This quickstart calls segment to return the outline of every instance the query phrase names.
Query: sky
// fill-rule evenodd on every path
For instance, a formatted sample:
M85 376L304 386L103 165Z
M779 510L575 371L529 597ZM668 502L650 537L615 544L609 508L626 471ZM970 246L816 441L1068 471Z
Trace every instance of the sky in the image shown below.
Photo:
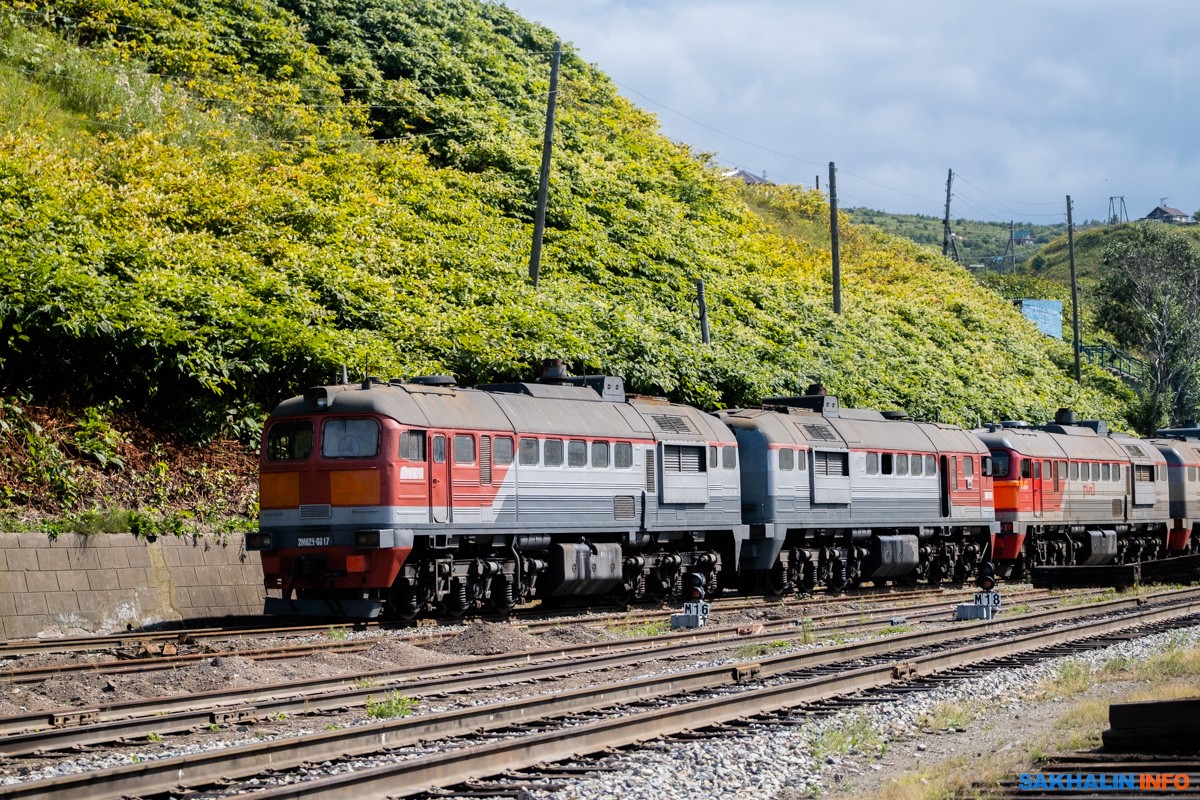
M507 6L557 32L585 60L605 71L626 98L658 117L664 135L714 157L719 167L744 169L779 183L828 186L829 161L836 162L839 206L866 206L891 212L943 216L948 169L954 171L951 218L1065 225L1067 195L1072 197L1075 223L1109 218L1110 199L1119 213L1121 197L1129 220L1141 218L1162 202L1190 214L1200 207L1200 2L1165 0L1153 4L1091 0L1045 2L957 0L503 0Z

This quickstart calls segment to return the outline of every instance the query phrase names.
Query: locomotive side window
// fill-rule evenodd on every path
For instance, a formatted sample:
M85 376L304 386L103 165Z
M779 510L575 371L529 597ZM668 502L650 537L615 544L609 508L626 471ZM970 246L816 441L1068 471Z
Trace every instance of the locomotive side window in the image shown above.
M921 455L911 455L911 464L910 471L913 476L923 476L923 459Z
M1032 462L1028 459L1020 459L1020 474L1021 478L1027 479L1031 477L1031 463L1035 463L1037 462Z
M794 451L788 448L783 448L778 451L778 462L780 470L794 470L794 465L795 457Z
M1189 482L1193 482L1196 480L1197 472L1195 466L1189 466L1187 469L1187 479Z
M909 456L906 454L897 454L894 458L895 474L898 476L904 476L908 475L909 469Z
M1010 454L1006 451L1000 451L992 450L993 476L1000 478L1009 477L1011 466L1011 459Z
M379 453L380 424L375 419L327 419L322 428L322 441L321 454L327 458L358 458L373 457Z
M1159 465L1157 468L1157 479L1160 481L1166 481L1166 466Z
M476 460L475 445L474 436L463 434L456 434L453 438L453 460L455 464L474 464Z
M1115 483L1121 481L1121 464L1112 464L1112 479Z
M616 468L621 469L631 468L633 464L633 451L632 444L628 442L616 442L614 446L614 463Z
M893 474L893 454L889 453L883 453L881 456L881 474L888 475Z
M293 420L274 423L271 427L268 436L266 448L266 458L271 461L298 460L307 459L311 454L313 442L313 423L309 420Z
M446 459L446 436L438 434L434 436L433 443L433 459L434 463L445 463Z
M974 475L974 457L970 456L964 457L963 468L963 475L967 478L972 478ZM1048 475L1048 468L1047 473Z
M519 443L520 453L520 464L527 466L536 466L539 462L539 440L532 438L521 438Z
M924 457L925 461L925 475L933 476L937 474L936 462L937 464L936 457L932 455L927 455Z
M1101 468L1101 474L1102 480L1107 481L1111 481L1111 467L1109 463L1104 463Z
M733 446L724 446L722 449L722 464L723 468L732 470L737 468L737 449ZM803 455L799 459L799 467L803 469L804 462Z
M608 442L598 441L592 442L591 455L591 462L593 467L598 468L607 468L609 465L609 460L610 447Z
M1079 479L1079 463L1074 461L1069 463L1069 480L1074 481Z
M426 458L426 436L424 432L416 431L405 431L401 434L400 443L400 456L403 460L424 462Z
M587 466L587 442L580 440L571 440L568 442L567 455L567 460L568 466L578 468Z
M546 439L544 447L544 465L550 467L560 467L563 463L563 441L560 439Z
M709 462L709 469L715 469L718 465L718 447L710 445L708 448Z
M506 466L512 464L514 457L514 443L512 437L496 437L493 446L493 460L496 465L501 466Z
M1090 467L1091 479L1093 481L1100 481L1100 466L1098 462L1093 462Z
M879 471L879 453L869 452L866 455L866 462L865 464L866 474L871 475L876 475Z

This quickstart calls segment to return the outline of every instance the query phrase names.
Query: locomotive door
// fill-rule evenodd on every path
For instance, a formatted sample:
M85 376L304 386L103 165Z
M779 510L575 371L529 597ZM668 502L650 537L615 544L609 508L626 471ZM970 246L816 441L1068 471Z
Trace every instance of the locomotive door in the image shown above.
M1044 487L1043 482L1042 462L1036 459L1032 459L1032 468L1031 489L1033 513L1035 517L1043 517L1043 494Z
M952 490L956 487L957 477L956 457L943 455L940 458L940 465L941 513L942 517L950 517L952 512Z
M438 523L447 523L451 521L452 510L451 485L449 470L447 435L442 433L432 433L430 437L429 480L429 501L432 521Z

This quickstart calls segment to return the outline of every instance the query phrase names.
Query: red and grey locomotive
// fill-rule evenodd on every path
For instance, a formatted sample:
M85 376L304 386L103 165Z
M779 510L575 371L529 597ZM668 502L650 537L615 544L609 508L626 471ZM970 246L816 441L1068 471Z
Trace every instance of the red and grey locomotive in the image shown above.
M384 612L409 617L433 610L457 615L473 608L508 609L520 602L594 596L680 598L691 587L782 593L878 581L962 581L993 559L1011 574L1037 563L1105 563L1140 559L1196 547L1190 529L1200 521L1200 452L1179 439L1140 440L1107 434L1097 422L1076 424L1066 415L1040 429L1008 422L975 432L889 413L842 408L826 394L767 400L761 407L708 413L660 399L626 395L620 377L569 377L560 369L540 380L459 389L448 377L316 387L277 406L266 423L261 449L260 532L247 536L247 547L261 552L268 612L371 617Z

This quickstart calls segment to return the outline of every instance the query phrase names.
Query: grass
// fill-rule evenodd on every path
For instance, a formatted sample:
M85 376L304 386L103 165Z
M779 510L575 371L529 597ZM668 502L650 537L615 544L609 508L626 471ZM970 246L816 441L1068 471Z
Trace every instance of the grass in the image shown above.
M774 651L786 649L790 646L790 642L783 640L776 640L769 643L757 643L742 645L734 650L734 656L738 658L752 658L766 655Z
M938 704L928 713L920 717L917 724L923 729L941 731L955 729L965 729L975 716L970 708L958 703L943 702Z
M656 621L622 625L609 624L608 629L609 633L615 636L628 638L649 637L662 635L671 631L670 621L668 619Z
M1069 660L1060 665L1055 676L1043 685L1043 692L1051 696L1062 697L1082 693L1092 686L1094 682L1091 669L1084 662L1076 660Z
M865 714L860 713L853 716L843 725L827 728L811 743L811 751L814 757L823 761L826 757L844 755L853 750L860 752L883 753L886 749L886 743Z
M327 637L332 640L339 641L347 640L348 633L346 628L330 625L327 633Z
M374 719L383 719L400 718L410 716L420 704L415 698L402 695L396 690L386 695L384 699L376 701L368 695L366 706L367 717Z
M876 636L886 636L894 634L906 633L915 630L914 626L908 625L890 625L880 629L873 634Z

